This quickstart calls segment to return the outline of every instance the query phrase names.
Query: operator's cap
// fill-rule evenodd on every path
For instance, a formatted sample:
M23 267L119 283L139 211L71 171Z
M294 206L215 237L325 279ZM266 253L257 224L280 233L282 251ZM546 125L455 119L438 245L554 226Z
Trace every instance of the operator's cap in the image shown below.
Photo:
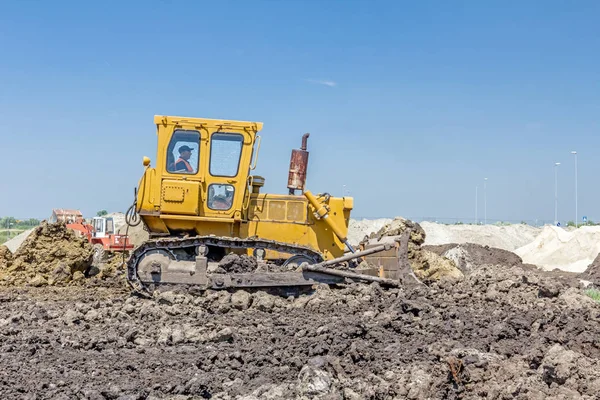
M184 151L190 151L194 150L186 145L184 145L180 147L179 150L180 153Z

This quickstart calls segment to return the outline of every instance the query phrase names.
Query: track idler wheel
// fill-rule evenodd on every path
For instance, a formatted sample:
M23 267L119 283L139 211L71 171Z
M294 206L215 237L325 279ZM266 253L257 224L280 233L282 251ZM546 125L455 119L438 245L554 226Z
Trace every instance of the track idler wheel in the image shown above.
M301 263L315 264L318 262L314 259L308 256L304 255L294 255L286 260L283 264L283 267L288 270L295 271L300 270Z
M143 282L149 282L160 283L162 272L167 270L168 267L171 262L171 257L169 253L165 251L157 250L146 254L145 254L138 264L137 273L138 271L138 278Z

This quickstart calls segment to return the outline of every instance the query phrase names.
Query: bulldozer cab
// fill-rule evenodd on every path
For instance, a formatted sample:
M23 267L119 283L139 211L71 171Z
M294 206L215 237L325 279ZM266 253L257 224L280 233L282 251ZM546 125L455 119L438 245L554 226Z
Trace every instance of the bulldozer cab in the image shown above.
M155 121L157 127L158 141L157 170L161 173L160 214L187 215L239 220L241 219L249 172L258 131L263 127L261 123L237 121L167 117L156 116Z

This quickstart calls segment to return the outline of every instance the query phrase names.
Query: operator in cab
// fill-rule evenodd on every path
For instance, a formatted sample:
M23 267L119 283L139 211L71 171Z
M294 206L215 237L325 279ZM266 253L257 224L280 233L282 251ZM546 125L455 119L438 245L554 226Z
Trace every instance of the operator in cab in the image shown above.
M186 145L182 145L179 149L180 156L175 164L175 171L185 171L189 173L193 173L194 172L189 160L191 156L192 148Z

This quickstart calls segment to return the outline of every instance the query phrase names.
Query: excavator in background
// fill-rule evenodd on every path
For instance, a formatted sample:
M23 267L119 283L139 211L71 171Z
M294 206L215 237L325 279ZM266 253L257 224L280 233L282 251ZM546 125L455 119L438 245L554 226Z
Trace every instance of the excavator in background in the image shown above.
M259 122L166 116L154 116L157 138L156 165L152 166L148 156L143 159L144 172L135 191L135 201L126 214L127 225L134 226L143 222L151 238L133 250L127 262L127 280L135 290L150 293L162 284L185 286L202 290L209 289L294 288L312 286L317 283L342 283L348 279L360 281L375 281L393 286L397 285L401 267L402 240L353 248L346 238L353 201L352 197L334 197L327 193L315 194L305 188L309 152L307 148L308 133L303 136L301 148L292 150L286 195L260 193L266 179L252 173L257 166L263 123ZM254 257L258 264L278 265L280 270L231 272L210 268L230 253ZM358 261L371 260L369 268L356 269Z

